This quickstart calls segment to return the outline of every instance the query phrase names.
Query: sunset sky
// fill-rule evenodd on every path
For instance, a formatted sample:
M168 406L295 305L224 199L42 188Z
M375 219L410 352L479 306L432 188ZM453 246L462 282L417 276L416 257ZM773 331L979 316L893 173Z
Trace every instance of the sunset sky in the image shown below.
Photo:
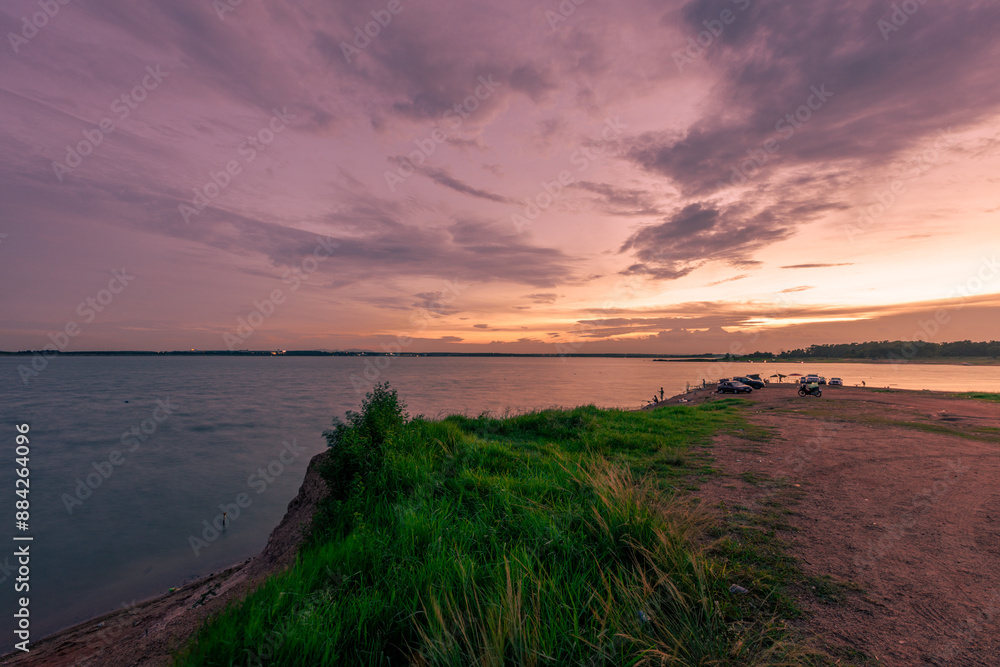
M56 340L67 350L148 349L377 349L398 344L400 351L615 352L688 353L787 349L817 343L892 339L989 340L1000 327L1000 3L989 1L568 0L484 2L441 0L236 1L7 0L0 9L5 42L0 49L0 350L39 349Z

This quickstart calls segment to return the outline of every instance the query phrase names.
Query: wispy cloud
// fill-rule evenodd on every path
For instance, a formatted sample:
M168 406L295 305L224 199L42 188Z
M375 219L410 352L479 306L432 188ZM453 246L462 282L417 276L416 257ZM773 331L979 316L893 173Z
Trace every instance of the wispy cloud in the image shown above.
M428 167L417 167L415 171L429 178L436 183L460 193L481 199L499 203L511 203L512 200L504 196L471 186L454 177L444 169Z
M750 276L748 274L742 274L729 278L719 280L708 283L707 286L714 286L731 282L742 280Z

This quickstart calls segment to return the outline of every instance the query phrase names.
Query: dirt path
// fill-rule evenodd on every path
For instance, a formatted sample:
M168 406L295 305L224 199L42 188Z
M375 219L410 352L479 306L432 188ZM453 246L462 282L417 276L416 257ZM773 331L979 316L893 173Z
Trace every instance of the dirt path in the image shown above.
M770 442L752 443L729 435L717 438L711 452L724 476L704 485L699 494L709 502L758 508L775 490L753 482L764 477L783 478L783 487L804 490L788 521L794 528L785 535L806 574L857 583L863 590L840 604L824 604L813 596L801 600L807 616L796 624L829 648L858 649L886 665L1000 665L1000 404L954 398L936 392L880 391L851 388L825 388L822 398L798 397L792 385L773 385L752 394L751 421L774 431ZM689 394L686 403L718 399L706 391Z

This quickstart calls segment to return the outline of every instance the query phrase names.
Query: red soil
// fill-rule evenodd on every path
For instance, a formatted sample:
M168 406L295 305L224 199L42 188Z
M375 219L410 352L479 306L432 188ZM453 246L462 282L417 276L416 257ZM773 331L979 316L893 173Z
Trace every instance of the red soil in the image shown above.
M717 437L711 452L724 475L704 485L699 493L706 501L759 509L778 486L760 483L744 473L783 479L781 488L802 491L788 518L793 530L783 532L806 575L833 577L862 587L840 604L825 603L815 596L803 594L801 603L807 615L795 623L821 646L853 665L850 649L858 650L886 665L1000 665L1000 404L937 393L825 387L821 398L797 396L794 385L772 385L751 395L750 421L774 432L769 442L752 442L730 435ZM712 393L702 390L669 402L718 400Z

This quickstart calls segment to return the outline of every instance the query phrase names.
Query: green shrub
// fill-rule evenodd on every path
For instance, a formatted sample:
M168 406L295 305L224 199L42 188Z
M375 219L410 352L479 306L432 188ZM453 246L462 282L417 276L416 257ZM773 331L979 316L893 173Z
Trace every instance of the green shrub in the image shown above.
M359 486L375 482L384 469L387 447L391 440L399 434L408 421L409 417L395 390L386 383L379 383L365 396L359 412L347 411L346 422L335 416L332 421L333 428L322 433L332 451L322 471L331 489L331 497L335 500L344 500L358 490Z

